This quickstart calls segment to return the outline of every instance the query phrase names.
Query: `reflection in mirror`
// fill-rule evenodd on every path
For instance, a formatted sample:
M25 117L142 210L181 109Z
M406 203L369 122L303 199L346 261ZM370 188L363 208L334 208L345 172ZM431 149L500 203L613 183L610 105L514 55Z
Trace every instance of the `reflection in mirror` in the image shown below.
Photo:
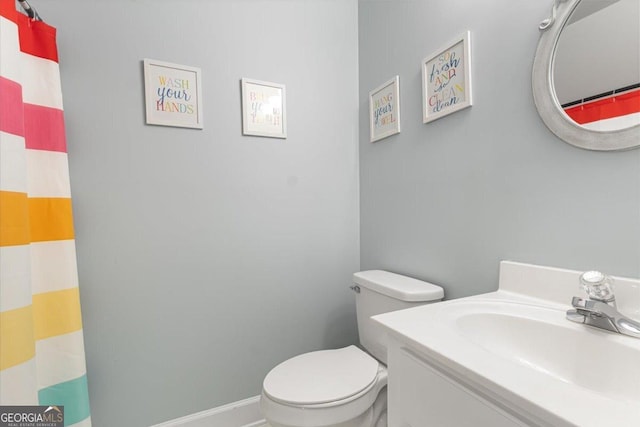
M640 79L640 69L638 65L639 48L623 48L620 52L611 40L612 33L623 32L622 38L626 41L640 39L638 0L553 0L551 16L540 23L538 27L541 31L532 69L532 81L533 97L538 113L545 124L558 138L570 144L584 149L602 151L623 150L640 147L640 124L635 118L640 111L640 97L624 104L622 94L613 94L613 90L622 88L626 95L632 94L637 90L627 87L638 83ZM604 19L612 22L614 26L600 33L600 24L587 24L588 32L598 34L593 40L606 43L597 54L569 73L569 77L562 77L561 65L558 66L558 76L555 75L556 61L561 62L567 54L570 62L577 62L576 56L581 52L594 50L595 41L589 41L577 46L565 48L556 55L558 40L564 38L564 30L575 25L579 22L587 22L602 13L609 13L616 4L622 5L632 1L635 5L635 12L625 13L629 17L636 17L632 24L627 22L621 17ZM593 96L607 104L615 104L615 108L606 107L607 115L596 112L596 120L591 120L589 125L570 118L560 102L568 103L579 101L573 106L581 110L586 110ZM607 82L604 89L595 89L599 83L615 70L624 66L631 63L631 71L635 73L636 79L632 84ZM580 92L565 94L564 90L593 68L597 69L596 74L587 83L583 83ZM620 119L624 117L634 121L619 125L602 128L608 119ZM636 106L621 113L614 109L629 104ZM595 105L594 110L603 110L599 105ZM597 130L593 130L586 126L601 127ZM611 95L602 95L605 91ZM573 24L566 24L571 20Z
M588 130L603 132L626 129L640 124L640 0L582 0L570 15L558 39L553 60L553 89L558 102L570 120Z

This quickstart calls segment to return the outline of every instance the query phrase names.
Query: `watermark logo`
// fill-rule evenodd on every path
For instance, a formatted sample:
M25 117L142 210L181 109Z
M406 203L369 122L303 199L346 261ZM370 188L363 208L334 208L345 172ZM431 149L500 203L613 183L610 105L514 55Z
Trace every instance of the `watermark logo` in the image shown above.
M43 405L39 406L0 406L0 427L64 427L64 406L52 406Z

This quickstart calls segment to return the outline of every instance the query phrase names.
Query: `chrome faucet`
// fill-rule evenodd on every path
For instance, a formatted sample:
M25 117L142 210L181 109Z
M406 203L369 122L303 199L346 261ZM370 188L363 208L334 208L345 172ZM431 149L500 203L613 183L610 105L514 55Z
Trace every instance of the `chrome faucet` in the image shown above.
M573 297L572 302L573 309L567 311L566 315L567 319L575 322L584 324L633 337L640 338L640 323L621 314L616 308L615 297L613 289L613 282L611 278L598 271L590 271L583 273L580 277L580 282L583 288L587 293L589 297L588 299L577 297Z

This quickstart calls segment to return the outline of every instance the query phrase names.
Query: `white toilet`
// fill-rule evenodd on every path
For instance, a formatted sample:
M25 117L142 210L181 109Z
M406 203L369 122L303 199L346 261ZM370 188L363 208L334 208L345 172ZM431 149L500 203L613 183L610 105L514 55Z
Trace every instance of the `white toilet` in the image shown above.
M360 342L368 353L353 345L342 349L317 351L300 355L283 362L271 370L264 379L261 400L261 412L271 427L387 427L386 414L387 357L383 334L369 317L374 315L438 301L443 298L443 289L433 284L381 270L371 270L355 273L353 277L355 284L352 288L356 293L356 308Z

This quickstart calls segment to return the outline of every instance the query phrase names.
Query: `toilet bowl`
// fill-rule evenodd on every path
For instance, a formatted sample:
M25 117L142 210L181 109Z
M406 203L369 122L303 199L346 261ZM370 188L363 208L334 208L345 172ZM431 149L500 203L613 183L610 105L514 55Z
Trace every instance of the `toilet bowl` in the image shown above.
M262 414L271 427L387 427L386 411L387 405L387 392L386 347L383 333L370 318L374 315L442 300L443 290L438 286L422 281L380 270L356 272L353 277L355 285L351 287L356 294L356 308L360 343L367 351L353 345L339 349L310 352L286 360L271 370L264 379L260 403Z
M318 427L322 426L343 427L359 427L386 426L386 395L387 373L385 366L354 345L340 349L317 351L297 356L282 363L272 370L265 378L261 398L261 409L272 427Z

